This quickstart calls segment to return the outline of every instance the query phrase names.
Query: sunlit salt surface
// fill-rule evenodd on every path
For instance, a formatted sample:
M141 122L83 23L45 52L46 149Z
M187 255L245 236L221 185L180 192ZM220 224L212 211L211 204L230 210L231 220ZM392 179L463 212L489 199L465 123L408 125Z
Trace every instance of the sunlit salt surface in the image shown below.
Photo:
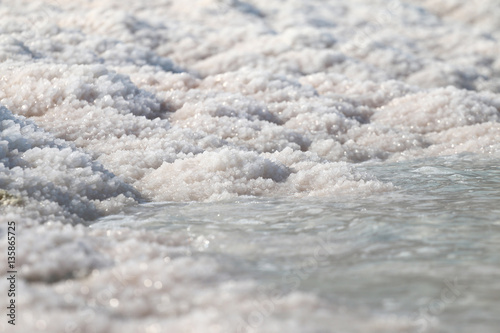
M147 0L4 0L0 2L0 261L0 292L8 289L7 222L16 222L17 316L16 333L232 333L236 332L285 333L497 332L500 297L498 247L500 123L500 7L497 0ZM11 332L10 324L0 319L0 332Z
M433 158L399 163L361 166L381 179L392 182L399 190L367 199L306 200L241 198L219 203L157 203L144 205L127 210L125 214L105 217L90 226L96 229L137 229L178 238L181 234L193 240L190 246L179 248L176 257L212 258L220 268L216 281L210 280L200 288L208 288L228 280L251 280L259 286L251 304L258 313L243 318L247 329L265 329L267 324L294 320L275 312L281 296L300 291L320 301L318 307L334 311L321 316L307 307L302 314L319 320L308 322L307 332L494 332L498 326L500 275L500 159L482 159L472 154L455 157ZM302 332L298 326L293 332Z

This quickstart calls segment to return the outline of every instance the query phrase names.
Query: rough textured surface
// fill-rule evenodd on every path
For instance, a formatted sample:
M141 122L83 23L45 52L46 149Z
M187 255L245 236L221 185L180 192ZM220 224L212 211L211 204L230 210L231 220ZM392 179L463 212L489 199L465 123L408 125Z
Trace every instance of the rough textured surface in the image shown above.
M233 314L233 318L249 313L250 296L258 288L251 281L227 282L217 274L217 264L205 258L167 257L193 242L180 234L165 239L136 231L94 231L80 225L144 201L217 201L244 195L283 197L368 196L393 190L393 186L356 169L356 164L458 154L464 152L498 156L500 149L500 8L496 1L348 1L195 0L113 1L6 1L0 3L0 201L2 236L8 220L16 220L20 228L18 262L21 271L19 305L23 308L20 323L25 332L171 332L231 331L241 323L218 324L221 316ZM301 313L315 313L315 320L327 320L329 309L311 296L292 292L275 312L292 319L288 322L270 321L262 332L294 331L312 321ZM126 289L115 276L131 273ZM207 288L207 280L218 281L215 287ZM397 325L379 330L400 330ZM371 330L378 326L366 319ZM199 290L194 299L191 290Z

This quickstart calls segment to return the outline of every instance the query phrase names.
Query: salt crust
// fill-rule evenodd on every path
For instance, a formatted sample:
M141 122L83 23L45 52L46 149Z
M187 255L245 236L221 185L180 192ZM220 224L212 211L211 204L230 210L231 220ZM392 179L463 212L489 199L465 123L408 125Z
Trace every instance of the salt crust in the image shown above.
M285 7L280 1L258 0L244 1L149 1L147 6L135 2L111 1L4 1L0 6L0 161L0 187L23 202L19 205L2 205L1 227L5 232L5 221L16 220L19 228L18 247L20 332L48 331L53 332L166 332L235 331L255 308L254 296L260 288L251 281L230 281L220 272L220 263L212 258L190 255L195 242L181 232L163 235L125 229L106 231L84 228L82 224L145 200L204 201L228 199L240 195L305 197L309 196L368 195L391 190L392 186L357 171L354 163L399 160L470 152L497 156L500 146L500 72L498 20L500 10L493 0L468 2L412 0L402 4L398 2L289 1ZM407 323L386 323L377 327L377 319L337 312L315 296L297 292L286 295L258 331L270 332L315 329L348 322L351 332L411 330ZM0 286L3 291L8 280L1 278ZM0 261L5 262L5 251L0 252ZM8 246L3 237L0 248ZM0 330L7 329L2 320Z

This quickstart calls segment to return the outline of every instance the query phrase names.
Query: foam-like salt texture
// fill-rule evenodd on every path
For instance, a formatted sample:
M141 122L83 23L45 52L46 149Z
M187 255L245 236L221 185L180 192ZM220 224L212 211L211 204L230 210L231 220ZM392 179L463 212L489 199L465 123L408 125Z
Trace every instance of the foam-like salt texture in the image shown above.
M136 231L101 232L76 225L145 201L207 201L234 198L241 195L301 197L356 195L364 196L392 190L393 186L356 170L356 162L391 161L468 152L496 156L500 150L500 59L499 8L493 0L469 2L455 1L300 1L246 0L150 1L145 4L132 1L6 1L0 3L0 187L11 200L2 202L2 231L7 220L16 220L22 228L19 244L34 244L19 251L21 324L25 331L76 332L164 332L201 332L212 326L215 333L242 324L236 322L217 328L222 315L247 316L251 310L251 296L258 288L250 281L229 283L217 274L217 264L205 258L178 257L165 267L166 258L190 246L183 235L158 236ZM262 328L262 332L293 331L327 319L330 309L316 297L292 292ZM147 289L137 265L166 284ZM347 329L354 332L366 329L357 316ZM131 272L125 288L115 277ZM275 319L284 313L291 319L289 327ZM403 326L380 327L380 331L402 331ZM206 278L217 282L214 289L205 287ZM5 251L0 252L0 261L5 262ZM371 330L377 326L365 318ZM198 290L193 300L191 290Z

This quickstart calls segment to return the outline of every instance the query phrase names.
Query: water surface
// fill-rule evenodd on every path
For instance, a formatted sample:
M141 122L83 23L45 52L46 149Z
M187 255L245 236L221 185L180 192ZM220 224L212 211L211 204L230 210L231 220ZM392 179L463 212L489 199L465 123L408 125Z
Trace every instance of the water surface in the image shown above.
M249 279L259 284L263 292L255 298L265 303L266 299L278 302L280 297L294 291L301 291L318 297L340 311L354 312L359 318L370 317L374 332L384 327L390 330L400 326L403 331L456 332L494 332L500 324L497 314L500 310L500 173L499 160L480 158L472 154L452 157L431 158L401 163L360 165L358 168L396 186L396 190L376 197L359 198L347 197L303 199L260 198L244 197L231 201L211 203L155 203L133 208L123 214L100 219L92 228L138 228L153 233L185 234L191 241L191 246L179 249L177 256L212 257L223 267L220 280L238 280ZM311 327L315 332L336 331L327 320ZM254 321L257 331L261 321ZM346 318L346 328L352 319Z

